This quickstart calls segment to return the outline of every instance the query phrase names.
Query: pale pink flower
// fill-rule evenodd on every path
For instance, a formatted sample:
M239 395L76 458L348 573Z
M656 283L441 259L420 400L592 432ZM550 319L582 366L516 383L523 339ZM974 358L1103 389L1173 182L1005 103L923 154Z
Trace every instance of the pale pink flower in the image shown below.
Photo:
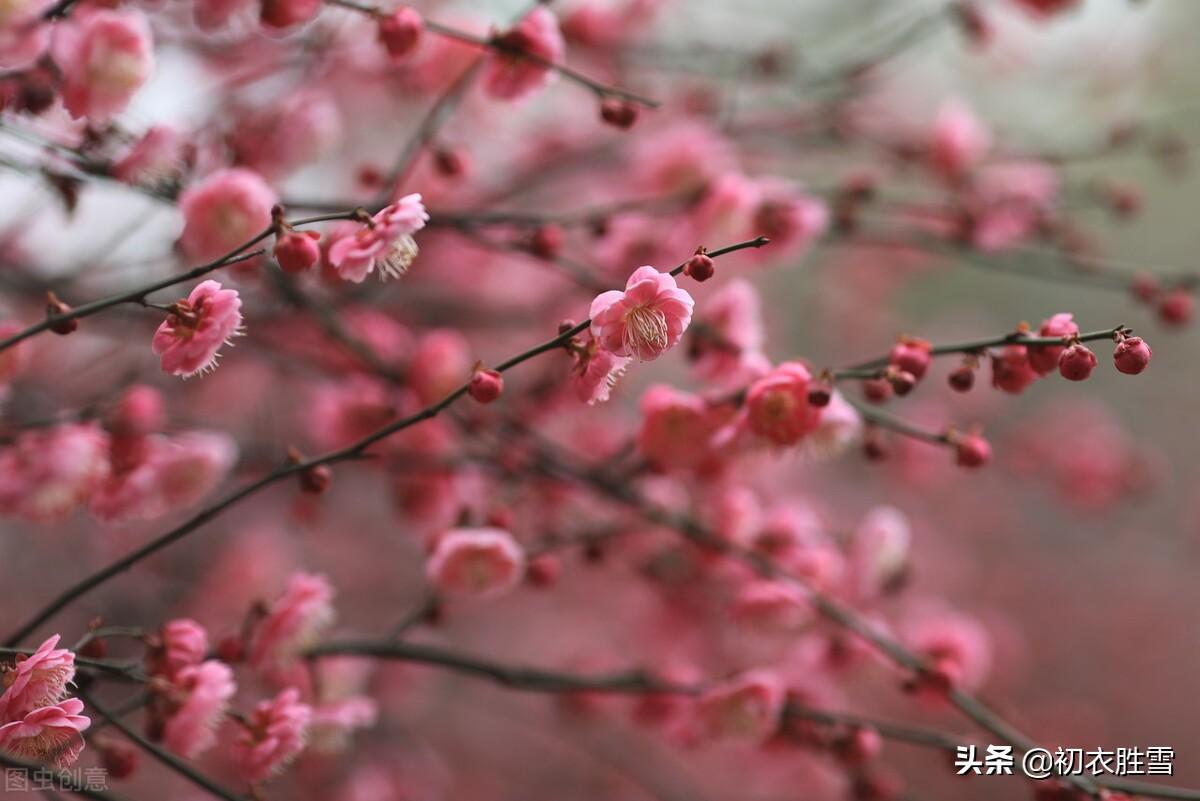
M581 401L591 405L608 401L612 389L623 374L631 361L628 357L618 356L607 350L600 348L597 340L593 339L574 353L574 363L571 375L571 382L577 398Z
M479 597L492 597L504 594L518 585L525 571L525 555L520 547L508 532L497 528L461 528L446 532L441 536L426 563L426 574L433 585L442 591Z
M70 650L56 648L61 636L56 634L45 640L32 655L18 657L15 666L8 668L0 668L0 685L4 688L0 698L0 721L9 721L23 717L37 708L56 704L62 699L75 674L75 655Z
M138 186L155 187L168 182L180 176L185 165L187 144L182 134L169 126L159 125L150 128L113 164L111 172L114 177L125 183Z
M38 59L50 44L51 25L42 20L43 13L53 5L54 0L9 0L0 5L0 69L13 70L27 66Z
M928 660L933 668L953 686L969 691L977 690L986 678L992 663L991 639L981 624L968 616L951 612L929 613L909 626L905 638L910 647Z
M780 635L795 634L814 619L814 611L802 592L795 586L781 582L766 580L752 580L741 586L731 604L731 618L740 626L765 635Z
M697 714L702 734L708 738L739 740L757 744L764 741L776 731L785 702L785 686L777 674L764 670L752 670L708 689L697 702Z
M256 172L242 167L217 170L199 183L184 190L180 196L179 205L185 223L179 244L189 258L200 261L213 261L233 251L264 231L271 223L271 211L277 200L276 194Z
M74 763L86 744L81 734L90 726L90 718L81 714L85 705L79 699L71 698L57 704L32 710L19 719L0 726L0 750L24 759L41 761L49 760L59 767L65 767Z
M911 529L908 519L902 511L894 507L886 505L872 508L854 530L850 546L850 558L858 593L865 597L872 597L888 590L904 577L909 563L911 543Z
M332 242L327 253L328 262L343 280L360 283L378 267L380 280L400 277L408 270L419 251L412 235L423 228L429 217L422 203L420 194L410 194L383 209L374 216L369 224L362 226Z
M222 722L230 701L236 690L232 668L214 659L199 664L182 668L173 679L173 709L166 721L163 731L163 742L170 751L189 759L194 759L216 744L216 730Z
M525 97L546 85L554 75L550 66L561 63L565 52L565 44L554 14L546 6L539 5L524 17L517 25L495 37L495 45L488 57L482 81L485 90L493 97L505 100L515 100Z
M804 254L828 227L830 218L829 210L823 201L805 193L797 186L787 181L774 178L766 178L759 181L760 198L753 217L752 230L746 233L747 238L761 234L771 239L771 248L757 251L762 259L777 259L784 255L794 257Z
M0 451L0 511L38 522L52 522L66 518L99 488L109 474L108 452L110 438L94 423L64 424L43 429L31 430L19 435L14 443Z
M312 716L312 707L299 701L299 690L289 687L270 700L260 702L246 722L244 731L237 744L237 758L242 776L251 783L258 783L281 771L304 749Z
M713 465L717 458L709 444L720 422L717 415L703 398L676 390L670 386L659 384L649 388L643 396L640 404L642 423L637 436L638 449L654 467L660 470L702 470Z
M745 403L745 412L748 428L755 434L779 445L793 445L816 429L820 421L821 409L810 404L808 398L811 376L807 367L800 362L784 362L749 387Z
M134 95L148 80L154 68L154 54L150 28L142 12L99 10L74 17L57 32L54 48L56 62L62 71L64 81L62 97L65 108L74 118L85 118L94 123L106 122L126 108Z
M172 678L185 668L200 664L208 654L209 642L206 629L194 620L187 618L178 618L165 623L158 632L159 643L149 657L149 671L154 674Z
M600 294L593 301L590 308L591 332L604 348L618 356L634 357L642 361L654 360L678 343L691 320L694 302L688 293L677 286L675 278L648 265L637 269L628 280L624 291L612 290Z
M237 459L238 450L235 439L221 432L192 431L170 437L159 435L141 437L139 444L140 459L133 465L121 465L90 499L89 509L94 516L103 521L151 520L173 511L189 507L211 492L229 473Z
M241 300L236 289L222 289L221 283L208 279L195 287L187 298L176 302L170 315L158 328L152 340L152 351L161 357L162 370L168 374L187 377L216 368L219 349L242 331Z
M862 417L856 408L848 402L839 391L833 390L828 404L821 409L818 424L806 437L801 444L802 452L816 459L827 459L841 454L861 436L864 427Z
M351 697L318 703L313 708L311 732L313 747L320 751L342 751L350 744L350 736L357 730L369 728L375 724L378 718L379 710L375 700L367 696L357 695Z
M306 88L290 94L276 105L269 107L255 107L239 119L228 139L228 144L236 154L237 162L268 178L277 179L286 176L306 164L317 161L337 143L342 134L342 118L336 102L328 92L314 88Z
M334 620L332 601L334 591L326 576L306 573L295 573L290 577L284 593L272 603L266 615L255 628L249 654L250 664L261 669L270 669L288 664L297 657L302 650L312 644L316 639Z
M750 376L761 364L765 336L758 293L748 281L738 278L723 285L707 298L696 318L689 341L689 353L695 360L695 368L705 378L727 386L739 383Z
M942 104L934 121L928 144L928 155L931 167L944 178L954 181L959 180L986 155L990 147L990 135L987 129L966 104L957 100L949 100Z

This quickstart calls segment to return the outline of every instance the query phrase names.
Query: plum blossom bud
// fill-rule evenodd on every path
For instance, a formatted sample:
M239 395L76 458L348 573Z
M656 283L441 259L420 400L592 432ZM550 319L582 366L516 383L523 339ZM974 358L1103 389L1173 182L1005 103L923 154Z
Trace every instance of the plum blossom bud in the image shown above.
M71 117L84 118L96 123L106 122L126 108L134 95L150 77L154 67L154 56L150 28L141 12L102 10L68 22L69 27L56 41L54 47L57 62L63 74L62 100Z
M914 389L918 379L911 373L905 370L892 370L887 374L887 379L896 395L902 397L907 395Z
M426 573L430 581L441 591L483 598L501 595L519 585L525 570L525 557L520 547L508 532L497 528L459 528L447 532L440 537L426 564Z
M1027 352L1029 365L1040 375L1046 375L1053 371L1058 365L1065 346L1057 345L1030 347ZM1074 322L1073 315L1069 313L1058 313L1042 322L1038 332L1040 337L1065 337L1079 333L1078 325Z
M592 334L605 349L618 356L634 357L642 361L654 360L678 343L691 321L694 301L686 291L678 288L674 277L647 265L637 269L628 280L624 291L613 290L602 293L593 300L590 311Z
M916 382L923 378L932 361L931 344L925 340L910 338L904 338L893 346L889 354L889 363L897 368L910 374Z
M261 22L266 26L274 28L286 28L309 21L317 15L322 6L321 0L262 0L260 16Z
M951 372L948 376L948 382L951 388L956 391L962 393L970 391L974 384L976 371L974 366L970 364L964 364Z
M983 123L979 121L970 108L960 101L951 100L942 105L935 120L928 145L930 163L935 172L952 181L958 180L985 156L990 146L990 135Z
M462 151L444 147L436 150L433 155L435 169L441 175L448 178L457 178L468 171L469 161Z
M991 456L991 447L987 440L977 434L968 434L957 438L954 444L956 452L956 463L960 466L971 468L981 467L989 461Z
M1126 337L1117 343L1114 352L1114 362L1118 371L1125 374L1134 375L1140 374L1149 365L1152 355L1152 351L1149 345L1140 337Z
M600 115L605 122L619 129L626 130L634 125L639 115L638 106L629 100L613 97L605 97L600 103Z
M109 777L120 780L128 778L134 774L140 761L137 749L130 744L113 740L101 739L94 742L99 752L103 768Z
M332 470L327 464L318 464L300 471L299 481L302 491L308 494L317 495L324 493L332 482Z
M52 291L47 291L46 315L50 321L50 330L59 335L68 335L78 329L79 323L77 318L57 319L54 318L69 314L72 310L70 306L59 299Z
M274 250L274 255L279 264L280 268L289 273L301 273L307 271L316 264L320 257L321 253L319 245L320 234L314 231L302 231L289 230L280 234L277 238Z
M687 261L684 268L684 273L698 282L702 282L706 281L714 275L715 271L714 263L713 259L703 252L698 252Z
M241 299L236 290L222 288L218 282L209 280L201 283L187 297L173 304L171 314L158 328L152 340L152 351L160 356L163 371L172 375L187 377L216 368L219 349L242 331Z
M476 370L469 381L468 392L473 399L484 404L491 403L500 397L503 391L504 384L502 375L494 370Z
M893 384L886 378L877 378L862 381L862 390L865 398L869 403L880 404L884 403L892 397L894 390Z
M493 97L504 100L516 100L526 97L548 83L554 74L550 65L561 63L565 50L565 44L554 14L543 5L538 5L514 27L494 37L492 50L487 60L482 80L485 90Z
M702 732L707 736L716 739L736 739L760 744L776 731L783 709L786 697L783 681L774 673L763 670L753 670L708 689L697 703L697 715Z
M1159 319L1165 324L1173 326L1181 326L1187 324L1193 315L1195 306L1195 300L1191 292L1185 289L1176 289L1169 292L1159 301L1158 312Z
M856 726L846 735L838 739L834 745L834 750L840 760L847 764L854 765L861 765L877 758L882 751L883 745L882 737L875 728L868 726Z
M389 15L378 20L378 39L384 46L392 60L401 60L413 52L420 40L424 24L421 15L409 6L402 6Z
M1059 361L1059 372L1065 379L1073 381L1081 381L1088 378L1097 365L1097 358L1093 352L1080 343L1075 343L1065 349L1062 354Z
M558 257L562 250L564 235L562 228L558 225L551 223L547 223L539 226L533 231L528 244L529 251L539 258L546 260L552 260Z
M1000 354L992 356L992 383L994 387L1010 394L1019 394L1039 377L1038 373L1030 366L1027 347L1019 345L1009 345L1002 350Z

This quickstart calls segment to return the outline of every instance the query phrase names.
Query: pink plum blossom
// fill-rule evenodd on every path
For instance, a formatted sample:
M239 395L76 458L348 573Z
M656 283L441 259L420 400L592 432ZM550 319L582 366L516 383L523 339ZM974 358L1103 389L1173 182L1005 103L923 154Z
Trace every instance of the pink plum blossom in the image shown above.
M679 342L691 320L694 302L688 293L678 287L674 277L647 265L636 269L628 280L624 291L613 290L602 293L593 300L590 311L592 334L605 349L618 356L631 357L644 361L654 360Z
M220 348L242 331L241 298L236 290L223 288L217 281L207 280L198 285L187 298L176 302L168 318L159 326L152 340L152 351L161 357L162 370L168 374L187 377L215 369Z
M163 728L163 741L168 749L185 758L194 759L217 744L217 730L221 724L236 689L232 668L214 659L199 664L184 667L175 675L170 693L171 710Z
M490 96L504 100L516 100L526 97L544 86L554 76L550 65L561 63L566 49L555 15L545 6L539 5L531 11L514 27L496 36L493 51L488 58L482 78L483 86Z
M299 701L299 692L295 687L282 690L275 698L259 703L249 717L237 744L237 761L243 778L252 783L258 783L279 772L304 749L312 716L312 707Z
M426 574L435 587L443 591L483 598L501 595L513 589L520 581L525 569L525 557L520 547L508 532L495 528L463 528L445 532L438 540L426 564Z
M104 123L125 109L137 91L148 81L154 68L153 44L149 26L142 12L102 10L79 15L58 31L54 47L57 61L64 75L63 102L68 112L75 118L85 118L94 123Z
M60 768L69 766L77 760L85 745L82 733L90 727L90 719L82 714L84 703L73 697L54 705L40 707L29 712L19 719L0 725L0 750L27 760L49 760Z
M229 168L216 171L197 184L189 187L180 195L179 206L185 223L179 244L189 258L199 261L212 261L228 254L264 231L271 222L271 211L277 199L276 194L257 172L243 168Z
M334 590L325 576L306 573L295 573L289 579L285 591L270 605L265 617L256 625L249 653L249 662L262 670L290 663L334 621L334 611L332 605Z
M56 634L45 640L32 655L18 657L14 667L0 669L0 684L4 689L0 697L0 721L9 721L25 717L36 708L54 705L62 699L75 674L75 655L68 649L56 648L61 636Z
M418 248L412 235L423 228L429 217L422 203L420 194L410 194L390 205L372 217L370 222L333 241L328 250L327 257L329 263L343 280L360 283L377 268L380 279L398 278L405 274L418 254Z

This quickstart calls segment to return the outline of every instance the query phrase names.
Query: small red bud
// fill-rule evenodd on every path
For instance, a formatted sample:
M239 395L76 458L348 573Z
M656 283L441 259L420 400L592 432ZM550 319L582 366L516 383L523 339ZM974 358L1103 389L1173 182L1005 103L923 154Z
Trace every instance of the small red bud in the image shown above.
M1133 277L1130 287L1131 292L1138 301L1148 303L1154 300L1160 292L1160 284L1158 279L1153 275L1145 273L1139 273Z
M948 376L948 382L951 388L956 391L962 393L970 391L973 387L975 379L975 369L969 365L962 365L951 372Z
M484 404L493 402L500 397L503 392L503 378L500 373L493 370L477 370L472 376L468 385L468 393L475 400Z
M393 60L402 59L413 52L419 42L424 25L421 15L412 8L406 6L398 9L388 16L378 20L378 37Z
M457 150L445 148L440 148L434 154L434 166L438 173L449 178L461 176L466 170L466 162L462 154Z
M218 659L229 664L236 664L243 661L245 657L245 648L241 636L231 635L221 639L216 648L216 654Z
M109 777L120 780L130 777L137 769L139 758L137 750L132 746L126 743L104 739L97 746L99 750L103 767Z
M832 399L832 392L829 386L822 384L818 384L809 390L807 398L810 405L817 408L823 408L829 405Z
M531 253L542 259L551 260L558 256L562 248L564 235L560 226L553 224L545 224L536 228L531 235L528 246Z
M72 318L61 320L55 320L54 318L71 312L71 307L62 301L52 292L47 292L47 301L46 310L47 316L51 319L50 330L58 335L67 335L77 330L79 324L77 318Z
M1130 375L1136 375L1144 371L1150 362L1152 355L1152 351L1149 345L1140 337L1127 337L1118 342L1114 351L1114 363L1119 372Z
M698 282L702 282L706 281L714 275L715 271L714 262L712 258L703 253L697 253L690 258L686 263L684 269L684 273Z
M332 480L332 471L328 465L320 464L301 471L299 480L302 490L309 494L320 494L326 491Z
M1060 357L1058 365L1060 374L1069 381L1081 381L1088 378L1097 365L1097 359L1093 352L1080 343L1075 343L1065 349Z
M959 438L955 443L956 453L956 463L960 466L971 468L981 467L989 461L991 456L991 446L983 437L976 434L970 434Z
M639 114L637 106L630 101L613 97L607 97L601 102L600 109L601 118L607 123L622 130L627 130L635 124Z
M530 585L541 588L552 586L556 583L561 569L561 563L557 556L550 554L543 554L536 557L529 562L527 567L526 578Z
M1161 321L1171 326L1180 326L1189 322L1193 314L1195 303L1194 297L1189 291L1182 289L1176 289L1171 291L1159 301L1158 314Z
M923 378L932 361L931 344L927 341L915 339L906 339L897 343L891 350L889 354L889 362L896 367L911 374L916 381Z
M286 231L277 237L274 251L274 255L281 269L289 273L301 273L306 271L316 264L321 255L319 246L320 234L314 231Z
M865 399L872 403L881 404L887 401L893 395L893 385L885 378L879 378L866 380L862 382L862 387Z
M908 395L916 385L917 381L916 377L910 372L903 370L896 370L889 374L888 379L896 395L902 397Z
M92 659L103 659L108 653L107 642L102 638L94 638L89 640L86 644L79 649L79 655Z

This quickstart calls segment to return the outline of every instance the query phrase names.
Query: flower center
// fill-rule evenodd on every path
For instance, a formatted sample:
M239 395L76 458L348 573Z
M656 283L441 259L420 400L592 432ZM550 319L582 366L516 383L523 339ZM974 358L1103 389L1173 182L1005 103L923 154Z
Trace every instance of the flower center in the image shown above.
M625 317L624 344L627 350L641 358L648 354L653 355L661 352L668 347L668 328L665 316L660 310L647 306L637 306L628 311Z

